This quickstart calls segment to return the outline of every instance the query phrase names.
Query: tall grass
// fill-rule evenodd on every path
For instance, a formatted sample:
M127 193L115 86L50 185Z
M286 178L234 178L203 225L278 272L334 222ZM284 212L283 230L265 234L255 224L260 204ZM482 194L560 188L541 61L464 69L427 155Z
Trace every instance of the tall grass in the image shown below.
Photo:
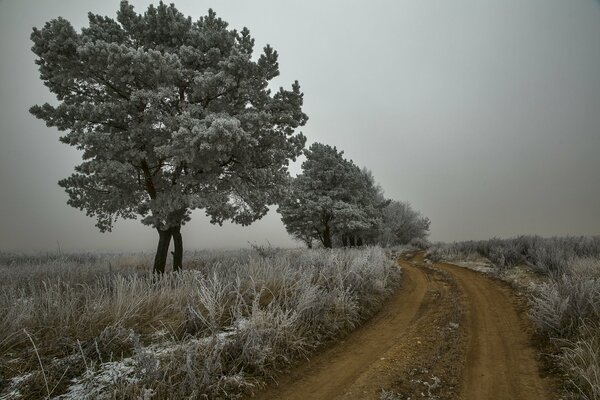
M558 349L556 357L567 374L571 389L576 393L576 398L588 400L600 400L600 259L590 258L571 259L560 276L556 276L535 287L532 296L532 304L531 315L540 332L551 339Z
M565 344L559 356L559 361L567 372L571 386L578 397L584 400L596 400L600 398L600 323L583 321L580 325L580 333L571 339L565 340Z
M577 237L559 237L545 238L538 236L531 236L525 235L510 239L496 239L447 243L437 243L427 251L430 258L436 260L458 258L474 254L487 258L499 268L503 269L521 264L525 264L544 274L553 274L560 275L570 260L576 258L600 258L600 236L587 237L583 236Z
M573 259L567 263L562 274L536 286L533 293L531 314L539 329L542 333L550 337L571 337L577 334L581 324L587 321L600 321L600 259L583 258L579 259Z
M260 255L248 251L223 254L198 254L189 263L191 269L158 279L141 271L139 261L109 264L103 261L84 266L73 263L64 265L13 265L0 267L0 389L0 396L37 398L61 396L65 398L235 398L258 388L296 360L304 357L320 345L350 331L377 309L399 280L399 270L380 248L350 250L279 251Z

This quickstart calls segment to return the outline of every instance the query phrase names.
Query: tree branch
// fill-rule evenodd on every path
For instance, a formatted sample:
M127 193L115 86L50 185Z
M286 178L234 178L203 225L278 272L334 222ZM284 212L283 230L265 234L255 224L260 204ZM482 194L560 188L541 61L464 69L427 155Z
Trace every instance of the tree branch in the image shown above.
M173 173L172 180L172 186L175 186L176 183L179 178L180 177L184 167L185 162L180 162Z
M110 89L116 94L120 97L126 100L130 100L130 98L126 95L122 93L113 85L108 81L100 76L96 74L93 74L94 78L106 86Z
M212 97L208 96L203 100L202 104L204 108L207 108L209 103L212 101L217 99L225 95L233 92L240 89L241 79L242 78L238 77L236 83L236 85L219 93Z
M146 189L151 199L155 199L157 194L152 178L152 173L151 175L150 169L146 161L147 160L142 160L141 166L144 174L145 179L145 183Z

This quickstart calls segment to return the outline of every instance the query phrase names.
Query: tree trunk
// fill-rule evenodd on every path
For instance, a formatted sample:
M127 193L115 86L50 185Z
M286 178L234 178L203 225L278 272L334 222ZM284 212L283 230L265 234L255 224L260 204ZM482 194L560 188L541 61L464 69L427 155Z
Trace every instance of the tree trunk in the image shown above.
M344 248L348 247L348 238L346 234L342 234L341 237L342 240L342 244Z
M354 235L350 235L349 238L349 246L351 247L355 247L356 243L355 242L355 237Z
M164 274L168 253L170 243L172 234L171 230L161 230L157 228L159 236L159 240L158 245L155 256L154 262L153 273L156 274Z
M363 245L363 241L361 237L357 237L356 244L357 246L362 247Z
M312 238L309 237L305 239L305 243L306 243L308 249L312 249L313 247L313 242Z
M176 272L182 269L183 251L183 245L181 231L180 233L181 226L176 226L178 227L171 228L174 245L173 258L173 271Z
M330 231L329 224L325 224L325 228L323 234L323 244L325 248L332 248L331 232Z

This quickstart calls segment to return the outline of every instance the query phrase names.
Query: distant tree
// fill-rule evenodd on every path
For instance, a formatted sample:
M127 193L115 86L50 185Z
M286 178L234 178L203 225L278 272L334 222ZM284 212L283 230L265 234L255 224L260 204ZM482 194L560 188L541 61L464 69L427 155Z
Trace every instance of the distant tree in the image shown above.
M429 232L430 220L414 210L409 203L391 200L382 211L382 219L380 227L380 234L379 241L381 245L385 246L399 244L407 244L414 239L426 239Z
M357 238L362 238L358 234L374 228L377 224L370 202L378 190L369 172L362 171L351 161L344 159L343 152L334 147L315 142L305 153L307 159L302 165L303 172L292 181L288 196L280 203L278 211L287 230L290 234L311 246L313 239L319 241L325 248L331 248L334 244L334 236L340 238L344 245L357 245Z
M343 246L360 246L364 244L374 244L377 240L379 229L382 219L382 210L389 201L384 198L382 188L376 182L370 170L363 168L359 176L356 177L358 183L356 188L350 193L351 199L348 205L338 211L335 222L336 239Z
M283 193L282 187L288 178L288 163L300 155L306 139L294 129L305 124L307 117L302 111L303 96L296 81L289 90L281 89L274 94L268 89L269 82L279 74L278 53L268 45L257 59L253 60L254 40L246 28L240 31L227 29L228 25L211 10L195 22L182 14L172 5L149 6L144 14L137 14L127 1L122 1L115 20L89 13L89 25L79 33L63 18L51 20L40 30L34 28L31 37L41 79L56 96L59 104L32 107L30 113L66 133L60 140L83 151L83 163L76 167L73 175L59 182L69 195L68 204L94 216L101 231L110 231L117 218L133 219L140 215L143 223L156 229L160 237L154 262L154 272L164 273L170 240L174 240L174 270L181 268L183 247L180 229L194 209L204 209L213 224L228 220L245 225L261 218Z
M282 215L282 220L288 233L298 240L304 243L308 248L312 248L314 240L318 240L322 242L322 238L318 230L320 218L319 210L313 206L317 205L301 187L303 179L294 178L290 178L288 185L288 192L282 201L281 201L277 210Z

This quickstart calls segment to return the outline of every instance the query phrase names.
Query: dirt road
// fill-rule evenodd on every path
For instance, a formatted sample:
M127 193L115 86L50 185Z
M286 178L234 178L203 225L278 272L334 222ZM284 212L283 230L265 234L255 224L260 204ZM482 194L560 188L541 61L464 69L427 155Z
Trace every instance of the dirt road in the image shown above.
M427 265L421 253L413 257L400 261L403 271L403 284L377 315L342 341L324 349L290 373L278 379L278 383L257 394L256 399L322 400L341 399L379 399L383 389L402 398L486 400L545 400L552 399L547 383L539 374L535 351L531 343L529 326L525 318L517 311L514 298L509 289L479 273L448 264Z

